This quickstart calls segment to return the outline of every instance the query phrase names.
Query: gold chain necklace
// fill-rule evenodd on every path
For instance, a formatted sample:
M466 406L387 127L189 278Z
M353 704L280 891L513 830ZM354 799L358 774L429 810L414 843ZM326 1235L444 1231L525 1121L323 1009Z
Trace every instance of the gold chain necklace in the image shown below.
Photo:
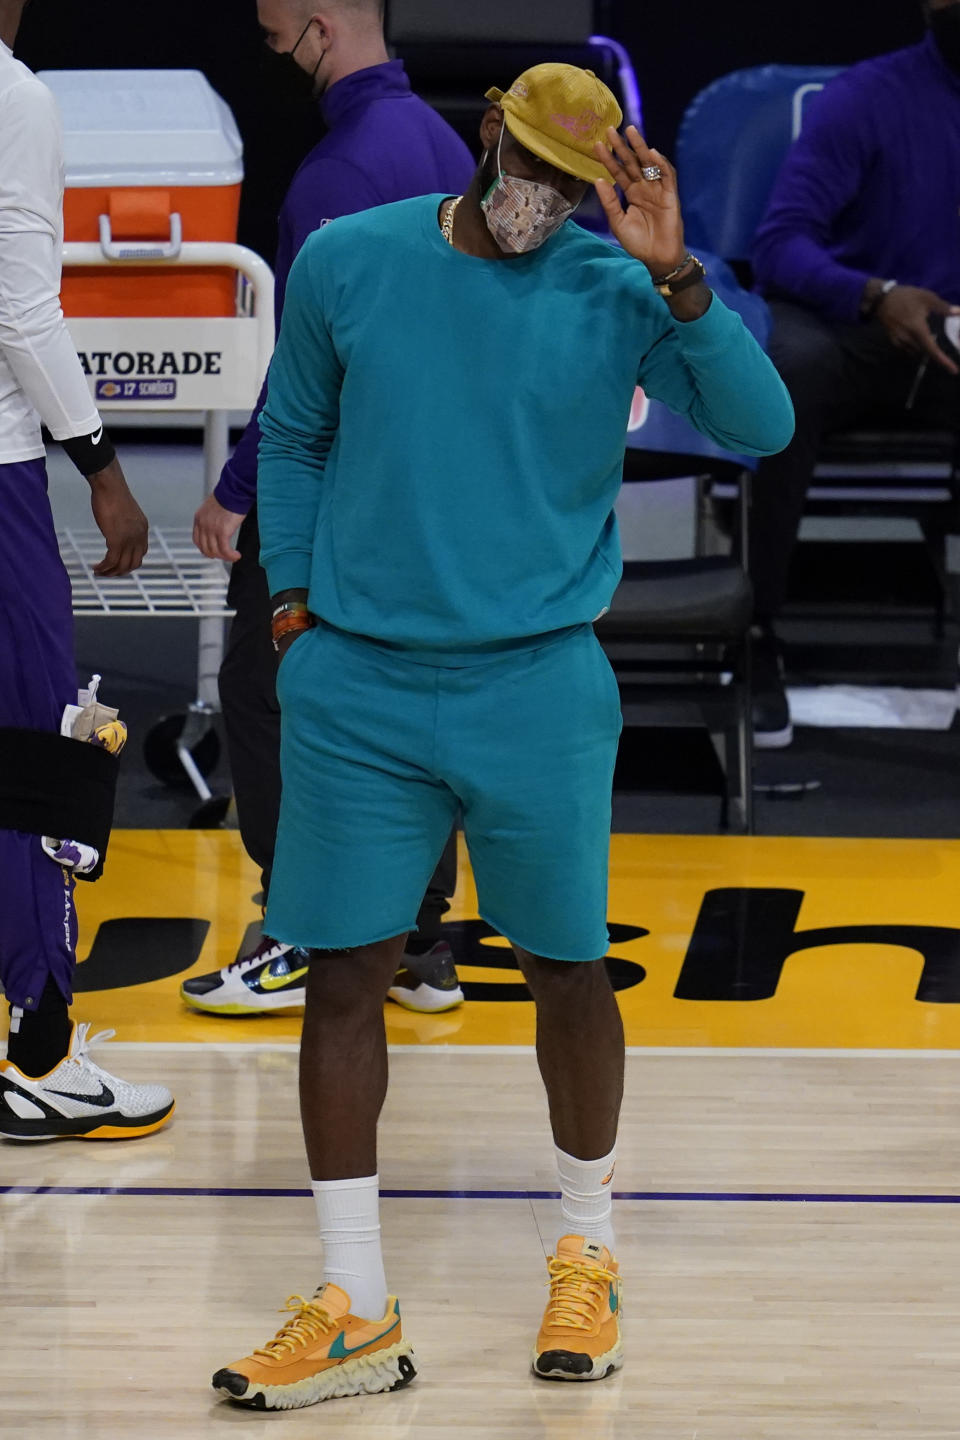
M456 211L464 196L460 196L453 200L448 207L447 211L442 223L441 230L443 237L447 243L453 246L453 227Z

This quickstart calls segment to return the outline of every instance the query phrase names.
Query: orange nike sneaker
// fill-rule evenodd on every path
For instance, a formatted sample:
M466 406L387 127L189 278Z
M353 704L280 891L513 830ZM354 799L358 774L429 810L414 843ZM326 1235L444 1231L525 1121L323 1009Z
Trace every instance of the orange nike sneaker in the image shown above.
M533 1371L539 1378L574 1381L600 1380L623 1366L623 1354L620 1321L621 1314L618 1266L606 1247L569 1234L558 1241L557 1255L548 1259L550 1295L533 1356Z
M350 1297L336 1285L327 1284L309 1301L298 1295L289 1297L285 1309L294 1314L271 1341L251 1355L216 1372L211 1385L235 1403L258 1410L299 1409L332 1398L393 1391L405 1387L417 1375L411 1345L403 1339L399 1304L395 1297L389 1297L384 1318L375 1322L350 1314Z

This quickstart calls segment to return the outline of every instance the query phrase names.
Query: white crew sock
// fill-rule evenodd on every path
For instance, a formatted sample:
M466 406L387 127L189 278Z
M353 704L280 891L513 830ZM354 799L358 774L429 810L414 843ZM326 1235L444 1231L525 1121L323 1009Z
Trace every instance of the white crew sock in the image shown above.
M611 1254L615 1255L615 1236L612 1221L611 1191L616 1151L600 1159L586 1161L571 1156L555 1146L558 1172L561 1190L561 1226L560 1237L570 1234L578 1235L606 1246Z
M316 1204L320 1237L323 1247L323 1283L332 1282L350 1295L351 1313L367 1320L381 1320L386 1312L387 1290L381 1248L381 1230L379 1220L379 1176L331 1181L312 1181L312 1188Z

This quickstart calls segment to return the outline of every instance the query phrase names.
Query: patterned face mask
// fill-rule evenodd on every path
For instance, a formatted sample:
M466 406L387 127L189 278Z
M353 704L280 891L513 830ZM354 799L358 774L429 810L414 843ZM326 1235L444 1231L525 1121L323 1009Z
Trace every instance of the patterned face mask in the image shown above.
M503 174L500 162L503 134L503 126L497 152L498 177L488 189L481 202L488 227L500 249L518 254L530 252L542 246L570 217L577 207L570 204L560 192L547 184Z

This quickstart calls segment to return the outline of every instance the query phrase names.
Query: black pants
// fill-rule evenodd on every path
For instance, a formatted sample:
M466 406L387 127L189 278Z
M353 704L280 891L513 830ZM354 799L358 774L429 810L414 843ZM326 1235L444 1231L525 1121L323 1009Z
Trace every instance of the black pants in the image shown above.
M919 356L895 348L880 323L835 324L800 306L775 300L771 305L774 321L769 352L791 395L796 413L796 433L788 449L760 462L754 482L751 522L750 564L757 619L768 622L780 609L785 598L789 565L822 438L832 432L861 427L960 429L960 382L932 360L910 411L904 409L918 370Z
M241 836L249 857L261 868L264 893L268 893L279 816L281 787L280 760L280 714L275 685L278 660L271 641L270 600L266 575L259 562L259 536L255 507L242 523L236 546L242 558L233 565L228 594L229 603L236 611L218 681ZM418 915L418 929L423 937L435 939L456 884L457 865L456 832L450 836Z

